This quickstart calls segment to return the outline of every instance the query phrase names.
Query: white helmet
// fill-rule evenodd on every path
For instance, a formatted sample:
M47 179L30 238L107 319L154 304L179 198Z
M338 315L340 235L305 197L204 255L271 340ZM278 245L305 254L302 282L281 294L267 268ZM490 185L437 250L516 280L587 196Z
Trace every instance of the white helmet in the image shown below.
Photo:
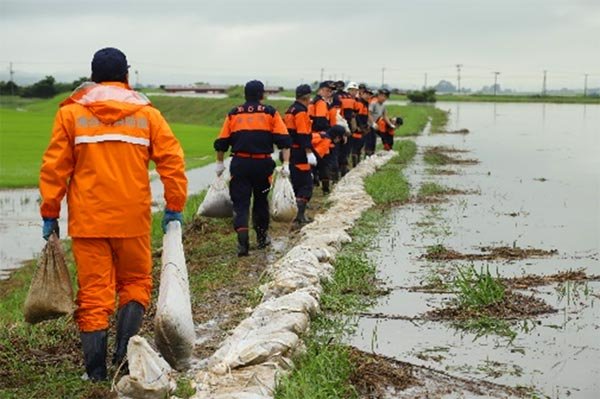
M349 89L357 89L359 88L357 83L352 81L348 83L346 87L347 91Z

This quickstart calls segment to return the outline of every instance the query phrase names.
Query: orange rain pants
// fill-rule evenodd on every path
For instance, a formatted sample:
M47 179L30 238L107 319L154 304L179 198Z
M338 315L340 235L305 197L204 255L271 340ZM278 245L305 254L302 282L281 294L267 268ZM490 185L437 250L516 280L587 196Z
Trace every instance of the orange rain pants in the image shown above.
M152 277L151 272L152 266L150 240L150 235L124 238L72 238L72 248L76 262L79 290L77 294L77 302L78 308L74 315L80 331L87 332L107 329L109 325L109 319L116 307L115 293L117 294L120 308L131 301L135 301L147 308L149 304L152 285Z

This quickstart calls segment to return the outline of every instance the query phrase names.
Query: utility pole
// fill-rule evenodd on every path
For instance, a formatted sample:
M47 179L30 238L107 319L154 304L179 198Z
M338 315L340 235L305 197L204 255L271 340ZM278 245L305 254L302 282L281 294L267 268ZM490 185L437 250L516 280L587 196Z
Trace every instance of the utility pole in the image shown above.
M428 75L426 72L424 75L424 83L423 90L427 90L427 83Z
M139 88L139 70L136 69L135 72L136 80L135 87L138 88Z
M546 96L547 90L547 70L544 70L543 73L543 81L542 92L542 96Z
M586 97L587 95L588 78L588 73L584 74L584 91L583 96Z
M381 86L383 89L385 82L385 72L386 68L384 67L382 67L381 74L382 72L381 77Z
M320 82L322 82L324 77L324 68L321 68L320 71Z
M14 95L14 85L15 87L14 80L14 74L13 63L11 62L10 61L9 66L10 82L12 83L11 86L11 95L15 96Z
M493 72L494 74L494 86L493 91L495 97L497 93L497 83L498 75L501 73L499 72Z
M459 94L461 91L461 69L463 65L461 64L456 64L457 72L457 90Z

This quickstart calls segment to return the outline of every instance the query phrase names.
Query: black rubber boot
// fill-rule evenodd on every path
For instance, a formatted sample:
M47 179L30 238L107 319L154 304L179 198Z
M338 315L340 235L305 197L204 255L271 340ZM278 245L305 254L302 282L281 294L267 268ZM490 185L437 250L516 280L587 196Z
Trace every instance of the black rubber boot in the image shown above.
M306 217L305 212L307 203L304 201L298 200L297 202L298 212L294 222L299 225L309 224L312 220Z
M352 163L353 167L355 167L359 164L360 160L360 155L358 154L352 154Z
M85 332L81 332L80 335L84 357L84 361L87 375L91 381L103 381L107 379L106 355L107 355L107 330L99 330L101 331Z
M329 180L323 180L321 181L322 185L322 189L324 194L329 194L330 192L330 184Z
M256 229L257 241L257 246L259 249L263 249L270 245L271 244L271 240L268 234L268 233L267 229L259 228Z
M127 346L130 338L138 333L141 327L144 313L144 307L139 303L135 301L131 301L119 309L117 316L117 330L115 352L112 361L113 365L119 366L125 358L127 353Z
M342 165L340 168L340 172L342 177L346 175L347 174L349 170L347 165Z
M237 231L238 247L238 251L237 253L238 257L248 256L249 254L249 237L248 230Z

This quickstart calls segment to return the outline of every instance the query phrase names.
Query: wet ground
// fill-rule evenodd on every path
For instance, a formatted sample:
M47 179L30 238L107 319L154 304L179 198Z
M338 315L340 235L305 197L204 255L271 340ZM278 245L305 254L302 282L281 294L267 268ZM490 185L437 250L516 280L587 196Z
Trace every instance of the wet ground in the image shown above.
M431 382L411 388L409 397L431 394L435 397L519 397L520 390L470 389L464 381L480 380L509 387L527 387L549 398L597 398L600 391L600 282L583 280L574 272L573 279L551 278L542 285L515 285L515 292L542 299L558 312L510 321L511 328L517 335L512 339L494 334L482 336L456 328L452 321L432 321L423 316L429 311L446 306L454 294L447 292L415 292L411 287L428 285L432 282L451 278L458 265L472 265L477 269L489 267L492 274L507 278L525 275L547 276L566 271L582 269L589 275L600 275L600 106L539 104L444 104L440 106L452 111L448 131L468 127L470 134L427 135L416 139L421 151L413 166L406 170L415 196L423 183L432 182L469 193L443 196L443 201L415 201L392 211L389 225L376 239L377 248L370 253L391 290L369 313L360 318L358 331L351 343L361 349L432 369L460 379L449 378L446 382ZM429 247L450 249L461 254L481 254L482 248L529 249L550 251L546 253L531 251L524 256L438 258L426 255ZM432 146L442 146L469 152L449 152L453 158L477 159L480 163L440 165L438 173L423 161L423 154ZM407 397L408 392L390 397Z
M44 241L41 236L41 218L39 214L39 202L40 198L38 189L18 189L16 190L0 190L0 279L7 278L10 271L21 266L22 262L32 259L40 252L44 245ZM188 183L188 195L196 194L207 187L214 178L214 165L207 166L187 171ZM162 209L164 205L163 194L163 186L159 178L151 174L152 178L151 187L154 206L154 210ZM61 236L65 237L67 230L66 222L67 218L66 201L63 201L60 222Z

